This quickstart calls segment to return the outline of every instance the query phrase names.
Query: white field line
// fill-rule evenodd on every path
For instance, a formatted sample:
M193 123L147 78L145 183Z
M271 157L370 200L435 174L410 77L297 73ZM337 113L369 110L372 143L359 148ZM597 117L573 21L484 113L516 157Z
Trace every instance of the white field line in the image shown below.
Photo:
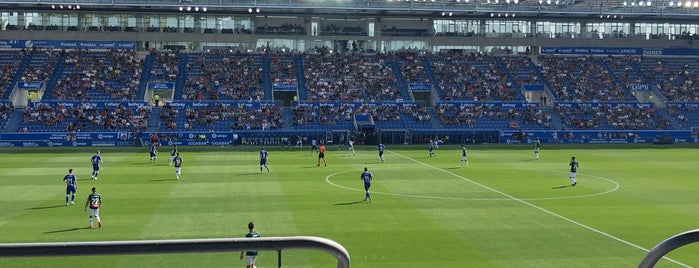
M428 167L448 174L459 178L463 180L504 196L523 204L541 211L545 213L571 223L578 226L627 245L636 248L645 252L649 252L650 250L643 247L617 237L571 219L551 211L543 208L521 199L498 190L488 186L469 179L454 173L405 156L404 155L387 150L389 152L403 158L420 164ZM667 257L662 258L684 267L693 267L688 265Z

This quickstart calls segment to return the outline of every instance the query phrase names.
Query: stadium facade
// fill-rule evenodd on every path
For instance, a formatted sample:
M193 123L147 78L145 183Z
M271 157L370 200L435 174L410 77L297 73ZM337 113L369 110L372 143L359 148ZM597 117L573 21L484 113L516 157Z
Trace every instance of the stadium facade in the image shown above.
M130 146L158 131L166 144L201 145L252 144L281 144L283 140L309 140L314 136L329 143L352 138L363 143L422 143L435 138L449 143L512 142L559 142L608 143L697 142L699 47L694 40L699 29L699 2L695 1L352 1L130 1L126 0L56 1L9 1L0 2L0 46L4 73L0 146ZM48 121L41 113L59 114ZM167 105L154 107L156 98ZM329 73L328 68L345 74Z

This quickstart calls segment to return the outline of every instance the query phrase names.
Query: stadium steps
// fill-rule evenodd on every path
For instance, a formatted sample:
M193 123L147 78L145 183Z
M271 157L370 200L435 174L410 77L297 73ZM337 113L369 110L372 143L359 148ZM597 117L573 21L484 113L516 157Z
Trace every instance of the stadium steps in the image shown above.
M264 100L268 100L271 101L274 99L273 95L273 91L271 79L271 66L270 59L268 56L264 56L261 58L262 64L262 84L264 95Z
M510 71L506 64L499 58L501 57L495 57L494 61L495 60L497 64L504 72L508 82L510 82L513 86L516 93L516 98L520 100L525 100L526 98L522 92L521 85L517 84L514 76Z
M152 108L148 122L148 131L151 132L156 132L159 130L160 124L160 115L162 108L163 107L152 107Z
M657 115L661 117L669 120L670 124L670 129L678 130L682 130L683 129L682 124L681 124L677 121L675 117L671 116L665 108L657 108L655 111L655 115Z
M306 100L308 99L307 92L308 92L305 79L303 58L299 55L295 55L293 58L294 66L295 67L298 86L297 85L298 90L297 95L298 93L298 100Z
M44 98L48 97L50 99L55 99L55 97L52 92L55 87L57 84L61 76L64 71L65 61L65 55L62 53L60 57L58 59L56 63L55 68L51 76L49 77L47 85L45 87Z
M624 98L629 101L636 101L636 99L631 92L628 87L622 85L626 84L622 80L614 71L609 65L608 63L601 59L597 58L596 59L598 64L604 68L610 75L612 78L613 83L620 85L624 88Z
M291 129L291 127L293 124L292 119L293 121L292 108L290 107L283 107L282 110L283 129Z
M390 62L390 64L393 72L396 79L397 80L396 85L400 92L400 96L405 100L413 101L409 92L409 89L407 84L402 74L400 65L398 61L394 60Z
M442 128L440 121L437 116L434 108L432 107L427 107L428 112L430 116L430 124L433 129L438 129Z
M432 67L428 58L427 57L423 57L421 61L423 65L423 69L425 72L430 81L430 83L433 89L431 92L437 96L432 96L432 100L433 99L441 100L442 98L443 97L439 96L440 89L439 91L439 86L435 77L434 74ZM434 118L434 113L430 115ZM428 104L426 105L430 105L432 104ZM438 90L433 90L436 89Z
M150 54L146 56L145 56L141 74L141 79L139 84L139 88L137 94L137 99L140 100L145 101L145 97L147 86L148 81L150 80L152 67L154 63L154 58L156 58L152 55Z
M29 64L31 57L31 53L27 56L23 57L21 61L20 60L20 64L15 72L14 76L7 88L5 89L5 93L3 94L2 99L9 99L16 84L25 72L26 68Z
M186 81L187 71L187 65L189 61L189 53L178 53L178 74L176 77L175 89L172 97L173 101L180 98L183 93Z
M16 132L18 129L23 119L23 116L24 108L20 108L16 107L15 108L13 112L9 117L6 124L1 128L2 132Z
M545 107L544 110L547 113L551 115L551 129L563 129L565 128L565 124L561 120L559 116L560 115L556 113L549 107Z

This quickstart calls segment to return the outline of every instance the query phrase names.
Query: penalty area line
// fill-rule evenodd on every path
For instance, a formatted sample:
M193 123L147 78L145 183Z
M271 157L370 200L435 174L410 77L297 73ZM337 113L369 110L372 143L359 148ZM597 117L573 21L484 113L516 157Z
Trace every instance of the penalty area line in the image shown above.
M389 150L385 150L400 157L414 162L430 168L436 170L443 172L461 179L465 181L476 185L488 190L504 196L510 199L543 212L578 226L606 237L627 245L646 252L647 254L650 250L638 245L602 231L576 221L526 201L486 185L477 182L457 174L434 166L417 160ZM691 266L668 257L664 256L661 258L681 266L690 268Z

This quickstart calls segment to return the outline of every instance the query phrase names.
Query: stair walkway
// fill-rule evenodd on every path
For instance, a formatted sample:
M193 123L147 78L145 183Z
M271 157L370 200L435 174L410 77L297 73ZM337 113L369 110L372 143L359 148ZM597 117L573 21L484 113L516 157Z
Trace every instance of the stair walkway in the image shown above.
M551 128L554 129L564 129L565 125L561 120L557 113L556 113L549 107L547 107L543 110L547 113L551 115Z
M442 128L440 121L436 114L435 109L431 107L428 107L427 109L429 113L430 117L430 122L431 126L433 129L437 129Z
M291 129L291 128L293 125L293 121L292 108L288 107L284 107L283 109L282 107L282 112L283 128L286 129Z
M9 85L16 85L17 83L25 72L26 69L31 59L32 55L30 54L22 59ZM14 86L11 86L5 90L5 94L1 97L4 99L9 99L12 93Z
M682 125L678 122L676 118L672 116L668 113L667 109L663 108L658 108L655 110L655 114L664 118L668 119L670 123L670 129L682 129Z
M295 57L294 55L294 67L295 67L298 86L298 93L297 91L299 101L308 99L307 92L308 92L304 73L304 65L303 60L301 56L296 55Z
M18 108L16 106L13 112L9 117L7 123L3 126L0 129L2 132L16 132L18 129L20 124L21 124L23 117L24 108Z
M149 132L156 132L159 130L160 124L160 113L162 109L162 107L152 107L152 108L149 120L148 119L148 124L147 128Z

